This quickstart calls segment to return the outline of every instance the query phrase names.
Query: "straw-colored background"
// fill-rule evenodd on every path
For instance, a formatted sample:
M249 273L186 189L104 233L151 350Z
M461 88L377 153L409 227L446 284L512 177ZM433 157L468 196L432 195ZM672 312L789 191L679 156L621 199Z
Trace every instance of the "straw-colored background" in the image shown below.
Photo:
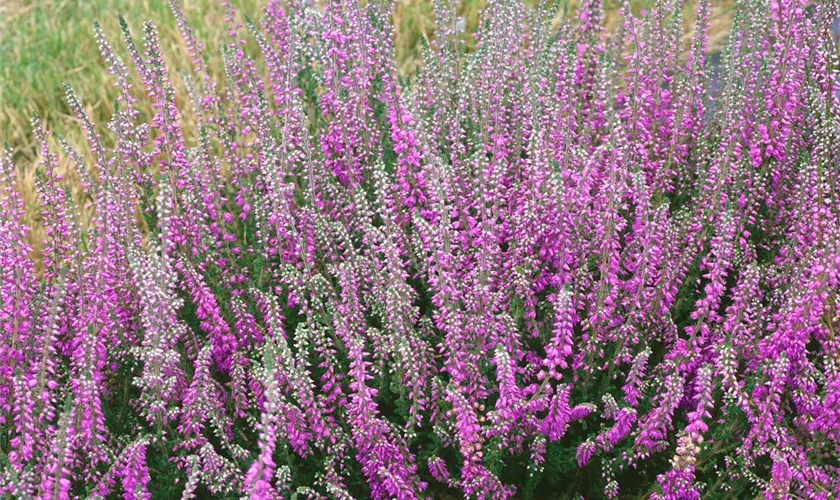
M38 205L31 186L39 159L29 122L32 112L38 113L47 129L64 136L84 154L88 151L80 129L71 115L65 102L62 81L73 87L98 125L105 141L109 139L104 127L112 111L112 101L116 93L93 36L92 20L99 20L113 47L124 60L129 60L120 39L117 16L119 12L127 19L138 44L142 22L149 19L157 24L172 78L180 94L178 102L186 102L179 75L182 70L189 70L189 59L165 0L1 0L0 5L0 143L6 142L12 149L19 176L19 186L30 209ZM398 0L394 15L398 64L401 71L410 73L416 67L419 37L433 37L434 29L429 0ZM217 0L181 0L185 15L198 39L206 44L205 55L218 82L222 78L221 47L227 43L223 9ZM711 50L718 50L725 40L733 14L733 0L712 0ZM460 14L467 19L467 31L473 31L486 0L462 0ZM232 0L239 14L257 18L263 0ZM685 7L685 40L690 39L696 4L687 0ZM607 24L615 23L617 0L607 0ZM67 167L68 160L52 135L50 140L53 152L60 153L62 169ZM632 9L637 14L652 4L652 0L632 0ZM36 220L31 220L33 244L39 247L40 231ZM570 2L567 12L573 12L576 0L557 0ZM185 116L184 130L190 134L189 116Z

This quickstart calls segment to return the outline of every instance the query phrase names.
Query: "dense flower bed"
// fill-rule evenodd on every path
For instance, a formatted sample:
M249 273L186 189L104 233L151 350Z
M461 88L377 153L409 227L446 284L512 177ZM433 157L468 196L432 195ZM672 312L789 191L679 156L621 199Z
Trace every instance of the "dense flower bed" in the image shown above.
M466 51L464 25L448 0L434 2L438 30L425 47L421 72L405 79L394 68L389 2L270 0L261 19L244 23L230 7L229 30L223 81L212 80L195 36L174 0L170 3L195 67L191 75L167 74L155 26L122 26L131 66L118 59L98 25L95 34L120 95L107 131L92 123L70 86L67 103L90 141L87 158L62 141L82 188L71 192L36 117L32 125L43 147L37 187L40 206L24 207L8 152L0 170L0 426L1 494L19 498L105 497L396 498L744 498L837 498L840 494L840 54L830 29L838 14L837 2L745 1L740 4L719 74L706 63L709 0L700 0L692 34L684 36L681 2L660 1L639 16L622 7L616 29L606 30L599 0L587 0L556 26L550 9L501 0L485 9L474 51ZM46 232L43 249L33 254L24 211L34 211ZM187 86L190 102L176 101L175 80ZM154 103L153 117L137 110L140 98Z

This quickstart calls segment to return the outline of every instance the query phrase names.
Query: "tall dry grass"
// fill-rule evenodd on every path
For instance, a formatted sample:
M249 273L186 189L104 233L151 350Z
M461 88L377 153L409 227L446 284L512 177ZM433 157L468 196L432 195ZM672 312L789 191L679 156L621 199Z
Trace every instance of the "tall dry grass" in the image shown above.
M121 35L116 16L123 14L138 39L142 21L151 20L158 25L168 66L174 74L190 70L189 57L165 0L4 0L0 4L0 141L11 149L18 176L18 185L25 198L32 229L31 240L37 256L43 235L37 216L37 199L34 189L35 172L40 160L40 152L32 133L30 117L37 112L45 128L53 132L49 139L50 149L60 157L60 168L72 191L78 192L78 182L68 156L55 139L60 133L89 160L90 154L80 128L70 113L65 100L62 83L67 82L81 98L90 116L95 120L106 144L111 139L104 125L111 116L116 91L93 36L92 20L97 19L113 42ZM394 9L395 44L398 66L403 74L410 75L420 67L420 39L433 37L435 30L431 5L428 0L397 0ZM227 41L222 2L211 0L180 0L185 16L198 39L206 45L204 52L215 81L224 81L220 54ZM735 0L713 0L710 51L721 50L731 25ZM465 19L467 34L475 32L487 0L462 0L458 13ZM232 0L241 18L259 16L261 0ZM685 42L690 39L695 16L696 2L686 1L684 6ZM617 17L618 0L606 0L606 24L612 28ZM555 23L574 12L578 0L558 0L566 3L559 10ZM639 16L654 0L631 0L631 10ZM182 79L174 77L179 103L183 105L188 101ZM190 113L183 113L183 128L188 137L191 130ZM123 43L112 43L119 56L128 60ZM150 117L150 103L140 99L140 110ZM253 45L249 50L256 59L259 53Z

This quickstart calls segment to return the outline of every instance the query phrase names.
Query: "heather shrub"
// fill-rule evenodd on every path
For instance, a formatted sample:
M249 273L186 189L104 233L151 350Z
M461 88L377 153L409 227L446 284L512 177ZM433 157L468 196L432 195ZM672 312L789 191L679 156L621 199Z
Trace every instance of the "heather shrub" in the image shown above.
M75 169L64 173L37 116L31 125L42 147L35 206L25 206L15 184L19 174L8 151L0 169L0 464L0 493L13 498L559 498L837 498L840 490L840 52L832 27L838 22L837 2L742 0L719 69L707 63L708 0L701 0L686 36L682 2L661 0L637 15L623 4L615 28L606 29L600 0L585 0L571 13L563 1L532 7L510 0L489 3L476 33L467 32L451 0L433 2L437 31L423 45L419 72L403 78L395 65L390 3L269 0L259 19L244 19L228 4L223 82L211 77L204 52L176 2L169 3L195 70L183 76L167 73L156 26L119 19L130 60L119 59L99 24L94 34L119 96L108 124L93 123L69 84L66 101L88 140L89 155L60 140ZM33 251L30 220L44 229L45 239ZM189 102L176 99L175 84L188 88ZM80 189L70 189L66 176L78 176Z

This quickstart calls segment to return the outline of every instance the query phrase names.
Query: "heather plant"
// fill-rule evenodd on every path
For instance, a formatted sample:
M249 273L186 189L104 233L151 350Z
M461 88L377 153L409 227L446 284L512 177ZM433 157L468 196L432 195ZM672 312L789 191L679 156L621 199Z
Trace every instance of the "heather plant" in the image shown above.
M0 160L0 464L0 494L13 498L512 498L838 498L840 492L840 49L834 33L840 14L836 1L741 0L719 71L708 63L709 0L701 0L686 36L682 1L660 0L638 14L622 3L614 29L607 29L600 0L583 0L572 12L563 1L530 6L511 0L490 1L475 33L468 31L453 0L433 1L437 30L422 42L421 69L407 77L397 69L390 2L268 0L259 18L246 18L227 1L222 81L176 0L168 1L193 70L180 75L167 70L156 25L120 18L121 34L93 28L117 94L110 122L95 124L69 81L65 97L90 150L59 140L81 187L72 190L37 116L31 122L41 148L36 207L24 204L11 151ZM31 221L44 228L44 242L32 249ZM127 50L125 61L111 47L118 36ZM188 101L177 98L176 85L187 88Z

